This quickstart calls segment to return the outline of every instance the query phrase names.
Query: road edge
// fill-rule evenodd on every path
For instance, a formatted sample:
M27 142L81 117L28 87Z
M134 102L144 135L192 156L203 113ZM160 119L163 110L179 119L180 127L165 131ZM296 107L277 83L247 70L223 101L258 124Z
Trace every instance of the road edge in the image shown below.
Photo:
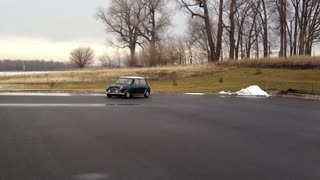
M53 94L58 95L58 94L79 95L101 95L99 96L105 95L105 91L101 90L0 90L0 95L2 94L6 94L10 93L15 94L35 94L33 95L40 94L45 94L49 95ZM277 91L273 91L268 93L273 97L279 97L290 98L301 99L316 100L320 100L320 95L300 94L281 94ZM183 92L158 92L156 91L151 93L154 95L179 95L183 94L190 95L214 95L219 96L219 93L215 92L210 92L202 93L196 92L198 93L190 92L191 93Z

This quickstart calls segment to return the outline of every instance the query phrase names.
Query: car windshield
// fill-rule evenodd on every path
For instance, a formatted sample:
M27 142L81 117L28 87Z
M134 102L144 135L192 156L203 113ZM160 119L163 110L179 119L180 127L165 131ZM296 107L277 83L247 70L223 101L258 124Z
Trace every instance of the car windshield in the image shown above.
M116 83L117 84L126 84L127 85L132 84L132 79L122 78L121 78L117 80Z

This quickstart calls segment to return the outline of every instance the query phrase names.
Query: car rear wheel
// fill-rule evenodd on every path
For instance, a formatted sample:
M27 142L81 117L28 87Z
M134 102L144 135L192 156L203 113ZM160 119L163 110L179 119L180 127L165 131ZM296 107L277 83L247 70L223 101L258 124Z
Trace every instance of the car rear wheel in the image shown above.
M147 98L150 96L150 92L148 91L147 90L144 94L144 97Z
M125 98L127 98L128 99L132 97L131 93L128 91L125 93Z

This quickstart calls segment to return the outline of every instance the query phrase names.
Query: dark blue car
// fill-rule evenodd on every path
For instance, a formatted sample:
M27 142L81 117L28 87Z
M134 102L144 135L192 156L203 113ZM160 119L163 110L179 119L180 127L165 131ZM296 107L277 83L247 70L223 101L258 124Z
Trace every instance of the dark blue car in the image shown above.
M151 92L150 88L145 78L141 77L137 77L123 76L124 77L120 77L115 83L106 88L106 93L107 97L111 98L114 96L121 96L126 98L130 98L133 96L138 95L142 95L147 98L150 96L150 92Z

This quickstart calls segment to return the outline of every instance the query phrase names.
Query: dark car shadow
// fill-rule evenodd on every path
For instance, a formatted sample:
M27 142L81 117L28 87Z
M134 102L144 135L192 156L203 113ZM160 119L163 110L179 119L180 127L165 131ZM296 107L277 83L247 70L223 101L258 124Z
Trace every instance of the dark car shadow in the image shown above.
M150 98L146 98L142 96L136 96L129 98L127 98L119 96L120 97L113 97L111 98L105 97L106 101L106 106L110 107L123 106L138 106L144 104L145 101L142 100L146 100Z
M152 98L150 97L146 98L143 96L134 96L130 98L127 98L119 96L116 96L111 98L105 97L105 99L113 100L111 99L124 100L146 100Z

